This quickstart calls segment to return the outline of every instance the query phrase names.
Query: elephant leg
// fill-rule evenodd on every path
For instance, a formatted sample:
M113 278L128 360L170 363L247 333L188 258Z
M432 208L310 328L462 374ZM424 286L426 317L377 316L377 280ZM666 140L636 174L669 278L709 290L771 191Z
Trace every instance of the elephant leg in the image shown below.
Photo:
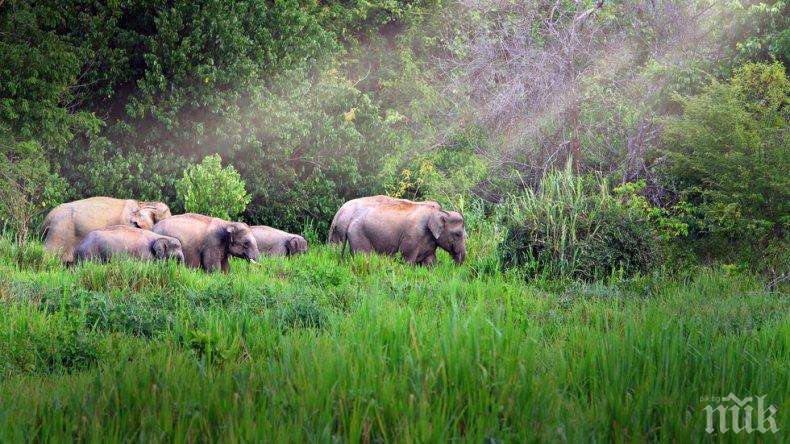
M435 263L436 261L436 257L435 253L431 253L425 257L417 262L420 265L428 267L432 267Z
M65 233L60 230L49 228L53 231L48 231L44 246L46 251L58 255L62 262L69 264L74 262L74 253L78 240L74 233Z
M218 254L210 250L204 250L201 255L202 256L201 261L203 269L209 272L213 272L220 269L222 260L223 260ZM224 259L227 260L227 258Z
M223 258L220 263L221 271L226 274L229 272L229 260L227 256Z
M351 226L347 235L347 242L348 242L351 254L359 252L361 253L368 254L373 250L373 246L369 239L359 230L352 230Z
M190 268L201 268L202 262L202 255L199 251L193 250L184 250L184 265Z

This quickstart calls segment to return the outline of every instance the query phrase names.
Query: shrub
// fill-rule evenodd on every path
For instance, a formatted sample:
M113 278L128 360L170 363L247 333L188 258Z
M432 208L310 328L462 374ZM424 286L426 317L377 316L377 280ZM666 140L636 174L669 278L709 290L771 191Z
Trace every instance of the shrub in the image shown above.
M182 178L176 184L176 188L179 198L182 202L186 211L204 214L228 220L234 219L243 212L251 200L251 196L245 191L245 184L236 170L232 165L222 168L220 155L216 154L204 158L200 164L188 166Z
M544 176L538 192L527 190L523 195L511 197L510 204L511 214L505 218L506 234L500 245L503 263L507 267L525 267L528 276L542 275L550 277L590 280L618 273L627 276L647 271L659 262L663 252L662 239L655 225L639 207L612 195L605 180L599 177L587 179L573 175L569 164L564 170L551 172Z
M790 221L790 189L787 178L788 153L787 142L788 98L790 94L790 83L780 63L767 64L747 64L737 70L731 81L725 84L715 83L700 95L682 99L683 114L667 123L664 139L671 162L671 175L687 200L693 204L691 231L694 239L702 239L700 251L722 259L753 262L756 257L765 265L787 263L774 253L782 251Z

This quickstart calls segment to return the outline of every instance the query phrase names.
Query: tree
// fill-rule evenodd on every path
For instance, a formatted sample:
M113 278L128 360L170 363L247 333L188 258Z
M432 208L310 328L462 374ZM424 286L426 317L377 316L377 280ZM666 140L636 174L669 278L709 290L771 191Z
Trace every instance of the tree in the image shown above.
M48 155L51 151L64 150L77 134L86 134L98 131L100 122L92 113L77 111L74 92L81 66L78 49L61 36L48 32L46 28L59 21L57 12L41 5L37 8L29 2L13 2L0 9L0 118L0 214L7 227L14 231L18 244L26 242L31 225L47 206L56 203L64 189L61 179L51 167Z
M790 228L790 181L787 174L790 158L787 121L790 116L790 83L780 62L770 64L750 63L738 69L728 83L714 82L703 94L682 98L683 114L667 123L664 138L671 161L671 175L688 200L697 206L696 230L698 235L730 240L722 254L733 255L732 241L743 241L751 255L764 256L767 250L784 241Z
M200 164L188 166L183 176L176 184L176 189L185 209L189 212L193 212L230 220L234 219L244 211L251 198L245 189L245 185L239 174L233 166L222 167L220 155L216 154L204 158Z
M499 141L495 152L478 152L492 165L488 181L508 182L513 186L535 186L547 170L560 167L570 158L575 171L599 170L623 183L648 176L651 150L660 136L660 117L669 111L667 98L677 91L689 93L723 56L715 30L728 25L718 21L720 8L706 1L679 2L672 0L624 2L576 1L546 1L528 2L463 0L459 2L444 32L445 56L440 58L449 91L470 97L472 102L463 114L464 121L483 128Z
M48 207L57 202L59 197L63 194L64 186L63 181L57 174L53 174L40 146L35 142L29 142L16 144L14 153L0 147L0 216L8 228L12 230L16 237L17 244L23 246L27 240L32 222L38 216Z

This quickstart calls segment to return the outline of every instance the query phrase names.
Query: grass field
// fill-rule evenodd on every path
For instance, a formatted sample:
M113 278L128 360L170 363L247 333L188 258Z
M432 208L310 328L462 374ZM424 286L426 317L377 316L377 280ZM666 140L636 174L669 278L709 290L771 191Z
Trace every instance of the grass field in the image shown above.
M790 297L768 291L753 277L708 268L674 278L642 278L602 284L539 284L526 282L514 273L501 273L476 254L476 240L471 238L468 264L456 268L443 252L437 267L429 270L374 256L341 260L333 248L318 246L300 258L264 260L260 267L234 260L230 275L209 275L170 264L147 264L124 261L65 269L42 256L39 245L20 250L4 240L0 244L0 442L85 440L99 442L140 441L436 442L458 439L477 443L551 441L584 442L782 441L790 427ZM706 434L703 398L730 394L763 396L778 408L779 434Z

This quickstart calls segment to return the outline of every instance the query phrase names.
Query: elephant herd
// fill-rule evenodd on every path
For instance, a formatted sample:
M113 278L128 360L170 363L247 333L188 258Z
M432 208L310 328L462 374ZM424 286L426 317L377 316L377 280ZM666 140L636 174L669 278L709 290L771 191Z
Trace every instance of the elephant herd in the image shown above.
M46 251L59 255L63 262L70 264L87 260L106 261L118 253L142 260L173 259L193 268L201 268L207 271L229 271L229 257L234 256L254 262L262 254L273 256L289 256L307 252L307 241L301 236L265 226L254 226L193 213L172 216L168 206L161 202L151 202L105 197L93 197L59 205L46 216L43 225ZM416 202L384 196L371 196L348 201L337 212L330 227L329 243L342 244L343 255L347 245L352 254L376 252L389 255L400 254L407 262L430 266L435 262L437 246L446 250L459 265L466 256L464 218L459 212L442 210L440 205L434 201Z

